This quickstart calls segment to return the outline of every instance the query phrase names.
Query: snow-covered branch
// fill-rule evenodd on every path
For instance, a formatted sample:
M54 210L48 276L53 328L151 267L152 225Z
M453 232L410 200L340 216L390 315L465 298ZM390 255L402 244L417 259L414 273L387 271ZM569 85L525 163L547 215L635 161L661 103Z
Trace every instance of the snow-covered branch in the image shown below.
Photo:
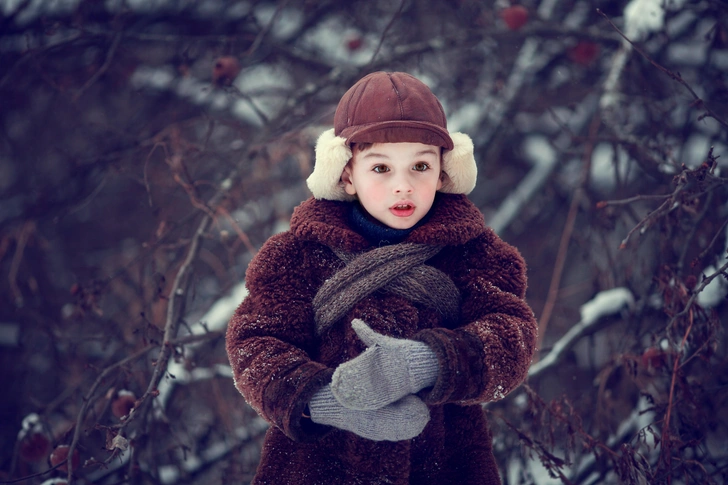
M634 305L634 296L627 288L614 288L599 293L591 300L581 307L581 320L553 345L550 352L530 367L528 374L529 379L535 379L547 370L556 366L574 346L580 339L595 332L601 319L619 312Z

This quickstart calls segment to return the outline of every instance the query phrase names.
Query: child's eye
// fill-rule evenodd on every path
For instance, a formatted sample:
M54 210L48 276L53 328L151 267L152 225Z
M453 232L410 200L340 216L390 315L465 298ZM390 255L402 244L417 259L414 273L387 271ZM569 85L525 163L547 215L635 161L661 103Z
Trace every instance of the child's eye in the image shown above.
M414 165L413 169L416 171L424 172L430 168L429 164L428 164L424 162L419 162Z
M375 165L372 170L377 173L384 173L389 171L391 169L385 165Z

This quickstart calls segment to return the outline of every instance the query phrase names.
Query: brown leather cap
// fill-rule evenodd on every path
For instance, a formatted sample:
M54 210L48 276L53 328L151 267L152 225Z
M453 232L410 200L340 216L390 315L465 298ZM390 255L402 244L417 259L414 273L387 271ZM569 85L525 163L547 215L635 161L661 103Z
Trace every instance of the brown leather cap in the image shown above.
M411 75L400 72L374 72L364 77L355 84L344 94L337 107L334 119L335 135L346 139L347 146L353 143L383 143L416 142L443 147L447 150L453 150L453 142L447 130L447 121L442 105L426 85Z

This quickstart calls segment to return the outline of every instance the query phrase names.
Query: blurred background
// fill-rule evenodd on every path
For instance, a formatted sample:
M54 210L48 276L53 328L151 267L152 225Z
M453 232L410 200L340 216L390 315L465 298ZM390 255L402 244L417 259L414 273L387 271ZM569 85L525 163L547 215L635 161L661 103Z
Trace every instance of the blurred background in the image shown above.
M727 245L728 197L728 4L721 0L526 0L522 2L469 0L178 0L1 0L0 7L0 366L3 385L0 436L0 483L199 484L248 483L254 474L265 426L234 389L224 347L226 321L245 295L244 274L249 261L268 236L286 229L293 208L310 195L306 187L317 135L331 127L338 98L359 78L375 70L406 71L425 81L445 105L450 130L467 132L474 140L480 174L471 198L501 237L520 249L529 266L528 300L540 322L540 349L527 381L503 400L485 405L504 484L726 483L728 479Z

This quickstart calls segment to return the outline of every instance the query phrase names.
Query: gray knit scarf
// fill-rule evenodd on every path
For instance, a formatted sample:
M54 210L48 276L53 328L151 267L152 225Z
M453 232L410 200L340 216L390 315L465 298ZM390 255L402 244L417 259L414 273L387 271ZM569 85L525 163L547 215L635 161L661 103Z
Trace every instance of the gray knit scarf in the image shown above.
M347 313L362 299L378 290L388 291L436 310L442 315L445 322L454 322L459 318L460 304L459 290L448 276L441 271L424 263L440 251L442 247L423 244L402 243L380 247L363 253L348 253L332 249L335 253L346 265L323 284L312 302L319 336Z

